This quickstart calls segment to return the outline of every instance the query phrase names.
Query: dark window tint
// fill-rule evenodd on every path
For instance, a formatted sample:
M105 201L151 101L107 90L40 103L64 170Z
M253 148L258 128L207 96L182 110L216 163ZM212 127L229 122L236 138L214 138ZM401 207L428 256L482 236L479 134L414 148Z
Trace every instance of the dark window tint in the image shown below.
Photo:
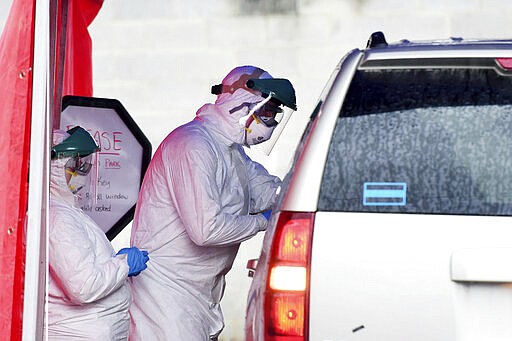
M492 69L439 69L435 70L416 70L358 71L348 93L334 132L324 173L319 202L319 209L330 211L356 211L494 215L512 215L512 78L501 76Z

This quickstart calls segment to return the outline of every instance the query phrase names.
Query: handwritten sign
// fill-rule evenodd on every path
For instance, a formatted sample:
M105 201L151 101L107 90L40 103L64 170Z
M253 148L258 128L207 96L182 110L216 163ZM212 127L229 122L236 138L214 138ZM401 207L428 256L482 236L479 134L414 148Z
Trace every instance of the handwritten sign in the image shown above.
M151 144L118 100L108 99L71 96L66 96L63 101L63 108L60 119L60 129L67 130L77 125L81 126L91 134L99 146L101 150L93 155L92 182L85 191L81 191L78 201L80 206L105 232L108 238L112 240L132 219L141 183L151 157Z

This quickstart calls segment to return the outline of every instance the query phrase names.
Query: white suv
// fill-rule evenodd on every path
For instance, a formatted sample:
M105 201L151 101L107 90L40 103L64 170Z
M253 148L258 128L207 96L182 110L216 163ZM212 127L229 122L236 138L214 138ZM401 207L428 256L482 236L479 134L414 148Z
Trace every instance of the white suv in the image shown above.
M462 340L495 341L512 339L512 41L473 41L458 39L424 42L402 41L388 45L381 31L371 36L366 49L351 51L340 61L321 96L298 147L293 165L284 182L281 198L265 236L260 258L247 263L253 280L248 297L245 332L247 340L313 340L323 341L370 340L403 341Z

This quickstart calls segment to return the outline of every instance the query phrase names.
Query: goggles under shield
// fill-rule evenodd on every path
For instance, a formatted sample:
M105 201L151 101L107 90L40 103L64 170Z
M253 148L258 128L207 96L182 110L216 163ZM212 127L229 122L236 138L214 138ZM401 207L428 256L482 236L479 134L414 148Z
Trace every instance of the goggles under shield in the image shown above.
M79 156L72 157L67 161L65 166L68 171L72 174L80 175L83 176L87 175L90 171L92 167L92 155L87 155L89 156L81 157L77 157Z
M283 116L283 109L279 107L279 105L272 101L268 101L263 105L259 108L255 110L253 114L256 119L260 121L268 127L277 126L281 120Z

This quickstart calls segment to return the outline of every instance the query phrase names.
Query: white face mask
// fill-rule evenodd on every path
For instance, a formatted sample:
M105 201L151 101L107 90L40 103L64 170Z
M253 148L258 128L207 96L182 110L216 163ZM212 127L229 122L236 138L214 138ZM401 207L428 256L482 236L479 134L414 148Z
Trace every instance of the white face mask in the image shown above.
M245 141L246 145L250 146L251 145L255 145L269 140L276 126L269 127L264 124L253 116L249 119L253 119L252 120L247 128L246 126L246 136Z

